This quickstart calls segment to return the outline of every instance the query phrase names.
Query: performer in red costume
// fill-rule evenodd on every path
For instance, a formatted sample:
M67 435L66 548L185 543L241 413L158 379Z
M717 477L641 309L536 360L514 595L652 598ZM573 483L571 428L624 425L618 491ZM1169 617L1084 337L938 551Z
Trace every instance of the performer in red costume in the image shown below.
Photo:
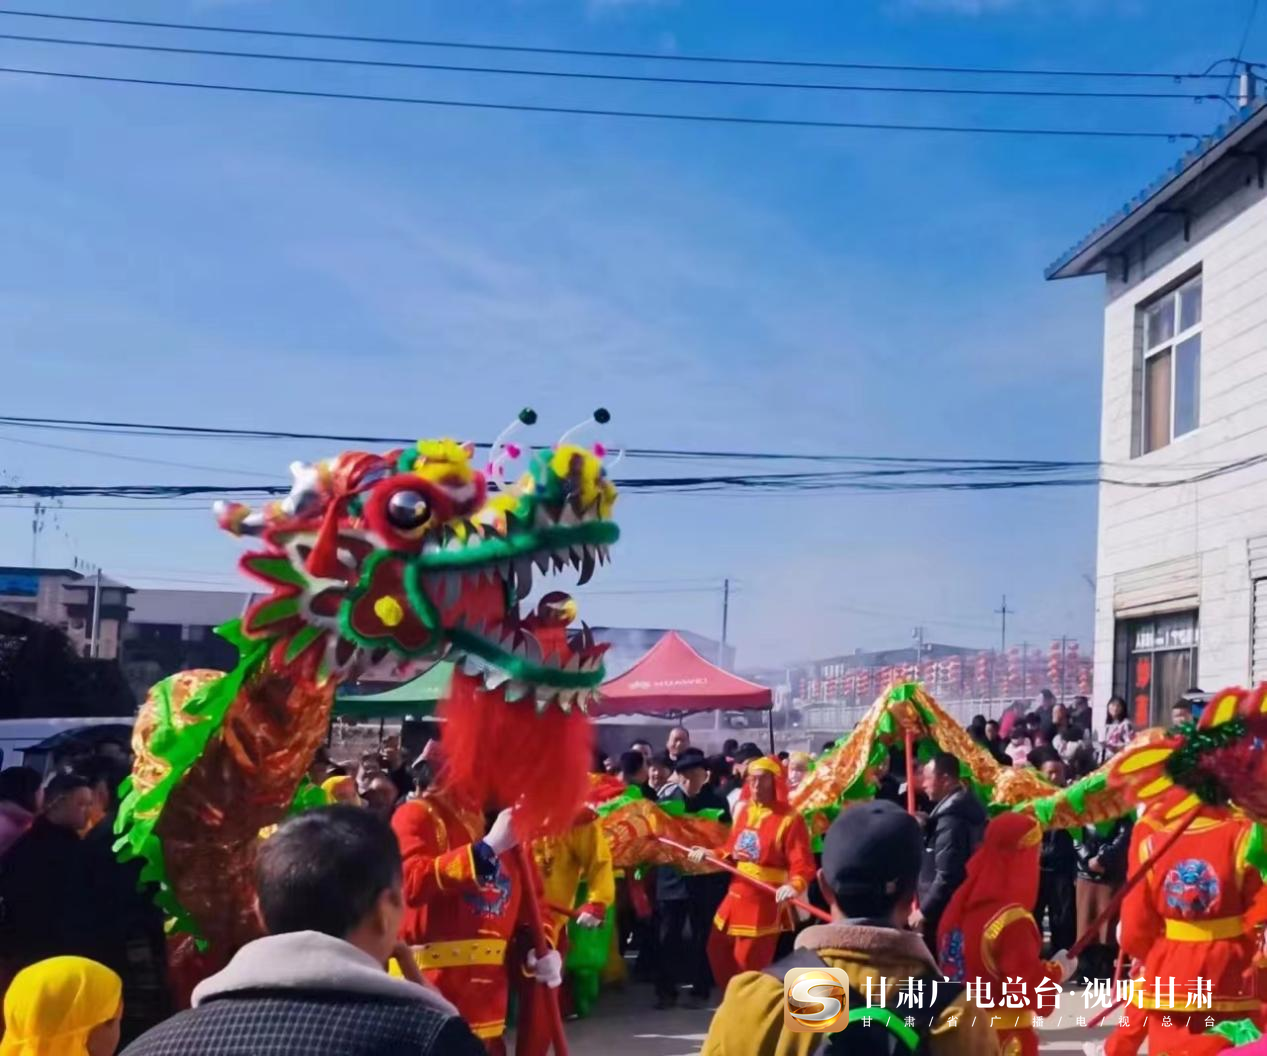
M742 873L777 889L774 896L739 877L734 877L715 917L707 951L715 982L723 989L733 976L743 971L762 970L772 962L780 932L795 928L794 914L787 902L804 894L816 871L808 830L802 817L788 806L786 782L781 765L773 757L762 757L747 764L746 792L724 848L712 852L698 846L690 851L689 860L699 864L709 853L734 861Z
M948 979L959 982L987 981L999 1014L994 1024L1004 1056L1033 1056L1039 1052L1037 1035L1033 1027L1033 1014L1054 1008L1055 985L1066 980L1077 962L1061 950L1049 962L1040 957L1042 938L1030 910L1037 901L1042 831L1036 820L1027 814L1005 813L990 822L981 845L968 862L966 878L948 904L938 928L938 960ZM1008 982L1008 994L1024 999L1025 1006L1014 1010L1005 1005L1004 982Z
M502 810L486 833L482 815L443 790L432 790L399 806L391 820L404 858L404 893L407 907L401 931L423 973L452 1002L492 1055L503 1056L509 971L528 971L539 983L558 988L562 978L562 960L555 949L539 960L529 952L524 966L506 956L521 921L521 898L539 896L532 879L522 876L514 855L503 855L517 844L510 810Z
M1206 1033L1207 1016L1216 1021L1250 1019L1260 1028L1264 1025L1262 995L1255 993L1255 925L1263 916L1265 896L1261 874L1247 862L1252 823L1224 808L1203 805L1190 825L1164 853L1158 853L1183 819L1165 824L1144 822L1136 825L1130 851L1131 874L1146 867L1145 877L1126 895L1121 912L1121 946L1142 969L1135 997L1126 1012L1130 1026L1117 1029L1104 1043L1107 1056L1135 1056L1146 1034L1150 1054L1185 1053L1195 1037ZM1197 992L1197 979L1207 988L1205 994ZM1169 980L1174 979L1173 1001Z

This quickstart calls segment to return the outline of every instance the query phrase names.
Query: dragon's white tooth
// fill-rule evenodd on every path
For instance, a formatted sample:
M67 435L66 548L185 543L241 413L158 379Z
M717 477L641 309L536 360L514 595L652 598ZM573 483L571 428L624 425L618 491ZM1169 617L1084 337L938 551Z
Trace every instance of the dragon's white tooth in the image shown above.
M571 671L579 671L581 663L580 657L576 656L573 656L568 659L564 665L564 670Z
M571 712L574 700L574 694L565 691L559 693L557 700L558 705L560 709L565 715Z
M527 684L522 682L511 680L507 685L504 695L506 701L511 702L518 701L531 692L531 687Z
M462 663L462 669L465 674L472 676L479 674L484 669L484 665L479 659L472 655L468 654L464 659Z
M537 715L539 716L543 715L549 704L549 700L542 700L539 696L535 702L535 710Z
M484 683L489 690L495 690L510 679L510 673L498 668L492 668L484 675Z
M582 714L588 715L590 703L588 695L583 693L577 696L575 705Z
M441 544L434 538L429 538L423 542L422 551L423 555L431 555L440 552L442 548Z

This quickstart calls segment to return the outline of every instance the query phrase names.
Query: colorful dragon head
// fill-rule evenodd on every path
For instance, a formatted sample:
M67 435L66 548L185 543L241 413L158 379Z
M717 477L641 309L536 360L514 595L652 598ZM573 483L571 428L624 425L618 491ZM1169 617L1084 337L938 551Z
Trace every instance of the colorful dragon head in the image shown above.
M521 614L520 605L531 593L535 575L576 568L581 585L604 563L620 531L611 518L617 491L606 475L603 445L581 446L565 437L554 448L531 453L528 471L515 483L504 480L504 465L522 455L505 432L482 470L472 464L473 446L446 439L425 441L381 455L350 451L316 464L293 463L294 483L288 496L254 511L240 504L218 504L217 519L228 532L262 537L267 549L243 556L242 569L271 588L269 594L250 606L242 623L247 637L272 639L274 665L299 665L314 681L346 680L389 660L401 674L415 674L443 659L461 660L462 670L511 701L533 697L539 712L554 704L564 711L587 708L604 676L603 651L586 626L569 633L577 608L567 593L547 593L531 612ZM536 415L525 409L519 421L530 425Z

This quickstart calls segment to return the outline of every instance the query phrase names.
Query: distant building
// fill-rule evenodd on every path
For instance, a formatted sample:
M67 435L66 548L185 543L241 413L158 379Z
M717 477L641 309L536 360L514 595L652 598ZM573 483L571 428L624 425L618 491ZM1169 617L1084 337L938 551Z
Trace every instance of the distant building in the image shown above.
M1126 697L1137 723L1168 723L1170 705L1195 684L1209 690L1267 680L1267 431L1267 123L1267 104L1254 100L1047 269L1048 279L1102 275L1105 293L1100 459L1107 467L1099 492L1095 635L1095 701L1100 708L1112 692Z
M1033 699L1041 689L1050 689L1062 700L1091 691L1091 660L1082 656L1076 639L1054 640L1046 650L1022 642L1001 655L995 650L928 642L924 643L917 663L913 644L889 650L861 651L795 664L784 670L791 706L800 711L802 727L838 731L849 730L880 693L897 682L918 682L957 718L967 721L973 714L998 715L1012 699ZM766 685L777 685L777 675L766 671L755 677Z
M234 646L213 632L215 628L242 615L250 595L244 592L193 590L139 589L132 594L130 617L123 630L123 645L120 658L127 680L140 699L155 682L178 671L199 668L229 671L237 664L237 652Z
M73 569L20 566L0 566L0 609L55 627L64 632L78 655L90 656L96 578ZM117 658L122 629L128 618L128 599L134 589L103 575L100 612L100 640L97 657L106 660Z

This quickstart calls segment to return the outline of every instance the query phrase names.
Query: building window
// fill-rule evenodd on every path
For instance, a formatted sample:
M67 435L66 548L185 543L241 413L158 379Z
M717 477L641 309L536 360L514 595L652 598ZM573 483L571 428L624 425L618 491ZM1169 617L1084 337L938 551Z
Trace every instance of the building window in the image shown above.
M1198 614L1195 610L1117 622L1115 691L1128 700L1132 718L1137 726L1170 725L1170 707L1188 690L1196 685L1199 639Z
M1199 425L1202 298L1202 275L1198 275L1141 308L1143 337L1140 452L1147 453L1168 445L1176 438L1194 430Z

